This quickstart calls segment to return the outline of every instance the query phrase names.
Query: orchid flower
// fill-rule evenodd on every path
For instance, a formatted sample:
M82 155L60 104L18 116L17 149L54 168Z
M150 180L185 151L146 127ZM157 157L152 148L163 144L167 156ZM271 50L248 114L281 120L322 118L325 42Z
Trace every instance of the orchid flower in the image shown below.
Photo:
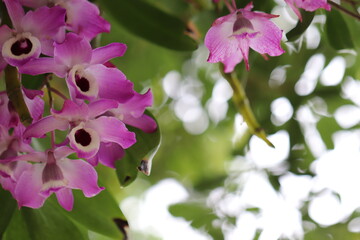
M42 116L44 109L44 101L39 97L43 96L43 92L39 90L33 90L22 88L22 92L24 97L24 100L28 108L33 121L39 120ZM6 92L0 92L0 111L2 114L0 120L0 124L7 127L12 127L20 125L20 120L18 114L13 108L12 104L9 100Z
M302 21L302 17L300 12L298 8L301 8L307 11L313 12L314 11L320 8L322 8L330 12L331 8L330 4L327 3L327 0L285 0L285 1L291 8L293 10L300 20L301 21Z
M53 54L53 41L62 41L65 33L64 31L65 21L65 10L60 7L56 7L50 8L46 7L42 7L34 11L29 11L25 14L24 10L20 4L19 0L4 0L6 6L13 25L14 29L10 29L7 25L0 26L0 45L1 49L0 64L0 71L4 69L7 63L14 66L20 66L31 59L39 57L40 53L51 55Z
M25 6L36 8L47 5L52 5L54 4L63 8L66 9L66 17L67 29L83 37L89 41L91 40L100 33L110 31L110 23L108 22L100 16L100 12L97 6L87 0L19 0Z
M17 199L19 207L25 206L35 208L41 207L46 199L53 193L55 193L59 203L66 210L71 211L73 207L74 197L73 199L72 189L81 189L86 197L93 197L103 190L104 188L98 186L97 181L97 174L94 168L88 163L82 160L71 160L66 157L73 153L73 150L65 146L54 149L56 150L48 150L44 152L36 152L19 156L12 161L26 161L35 162L31 166L22 173L17 182L14 193L16 199Z
M248 57L250 48L262 54L267 54L271 56L276 56L281 55L285 51L281 48L280 44L282 36L282 32L270 19L279 16L258 12L252 12L253 4L249 3L245 8L236 10L228 15L218 18L213 24L205 36L205 44L210 52L208 62L214 63L217 62L222 62L225 66L224 72L228 73L233 71L236 65L244 59L247 71L250 67Z
M20 72L35 75L45 73L53 73L60 77L65 77L72 100L78 99L91 100L99 98L114 99L122 103L134 96L133 85L120 70L113 68L108 68L102 64L113 58L122 56L126 50L126 45L119 43L113 43L106 46L97 48L93 50L89 42L73 33L67 33L64 43L55 43L54 58L41 58L35 59L20 67Z
M0 125L0 183L4 189L9 190L13 194L18 179L22 172L30 167L31 164L24 162L10 162L9 158L11 159L19 155L19 153L29 153L34 151L28 143L24 142L22 138L22 134L24 130L24 126L20 125L14 128L12 134L9 134L7 126Z
M52 115L41 119L28 127L24 133L24 138L33 137L41 137L46 133L56 129L61 130L70 130L68 136L69 144L77 153L78 157L88 159L94 157L98 152L100 147L100 143L115 143L125 149L133 145L136 141L134 133L128 131L124 123L116 118L107 116L100 116L109 110L116 107L118 103L116 101L104 99L92 102L88 105L84 103L79 105L69 100L65 101L61 111L52 110Z

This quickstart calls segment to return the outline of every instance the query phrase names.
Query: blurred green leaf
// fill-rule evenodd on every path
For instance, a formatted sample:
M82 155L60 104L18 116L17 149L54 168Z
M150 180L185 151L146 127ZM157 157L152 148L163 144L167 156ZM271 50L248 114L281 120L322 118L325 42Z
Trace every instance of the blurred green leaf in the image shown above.
M325 228L320 227L316 228L316 229L305 234L304 240L346 240L356 240L360 239L360 233L354 233L349 231L348 228L347 224L339 224L341 223Z
M7 228L3 238L0 237L0 239L7 240L15 240L19 239L24 240L31 240L29 233L27 229L26 223L22 215L20 210L16 210L13 215L9 224Z
M38 209L23 208L21 211L23 217L26 223L27 227L31 240L49 240L47 239L55 240L74 239L79 240L86 239L82 234L75 224L66 217L58 208L53 206L50 202L47 202L42 208Z
M194 202L188 202L186 203L180 203L169 206L169 212L173 215L177 217L184 217L187 221L191 221L191 226L198 229L203 229L215 239L220 240L225 239L220 228L214 227L213 221L219 218L214 214L212 209L207 207L204 203Z
M315 15L315 12L301 11L302 17L303 18L302 22L300 21L298 21L297 25L290 31L286 34L288 41L293 41L299 38L307 29L310 25Z
M83 225L90 230L108 236L112 238L121 239L126 239L124 236L124 229L127 225L126 219L121 211L117 202L113 198L107 190L103 190L100 194L96 195L95 197L89 198L84 197L80 191L73 191L75 200L74 201L74 208L70 213L63 209L62 208L62 212L69 217ZM121 227L121 222L123 224Z
M114 1L102 0L98 3L104 10L112 15L114 19L130 32L156 44L170 49L184 51L191 51L197 48L196 42L185 34L187 30L186 24L182 21L174 16L170 15L148 3L141 0L132 1L126 0L120 0Z
M8 226L13 214L17 204L10 193L10 192L3 190L0 186L0 199L1 203L0 212L0 239L1 239L3 234Z
M325 26L327 37L331 46L335 49L338 50L352 48L354 47L351 37L349 29L342 15L337 11L328 11L330 12L326 12L327 20Z
M125 156L121 160L116 162L116 170L119 181L122 186L126 186L133 182L136 179L138 170L143 171L147 176L150 172L151 164L152 159L158 148L160 144L161 138L159 126L156 131L152 133L146 133L134 127L128 126L129 131L135 132L137 141L133 146L125 150ZM154 118L147 110L146 114Z
M28 89L33 89L37 90L41 88L43 85L44 81L46 78L46 74L42 74L34 76L29 75L25 74L22 74L21 77L21 81L23 86Z

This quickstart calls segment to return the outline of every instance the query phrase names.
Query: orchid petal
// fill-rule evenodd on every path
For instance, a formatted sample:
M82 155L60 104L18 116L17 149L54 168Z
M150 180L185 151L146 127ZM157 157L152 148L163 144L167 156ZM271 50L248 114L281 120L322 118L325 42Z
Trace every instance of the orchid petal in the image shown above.
M130 100L123 104L119 104L118 108L111 111L111 112L115 113L116 116L126 115L130 115L135 118L142 116L146 108L147 107L152 106L153 102L153 97L151 92L150 89L145 93L143 95L136 92L133 93L135 94Z
M101 142L113 142L118 144L125 149L133 145L136 141L135 134L132 132L128 131L124 123L117 119L113 117L107 117L103 116L96 119L88 121L87 126L93 129L100 134Z
M65 210L70 211L73 209L74 199L74 197L71 189L67 188L63 188L55 192L57 198L59 203Z
M46 199L45 197L39 194L42 186L42 182L41 178L43 169L45 164L34 164L31 170L24 171L20 177L18 181L14 192L15 194L15 198L17 199L19 207L25 206L33 208L40 208L44 203Z
M126 45L122 43L112 43L105 46L94 49L92 52L91 64L103 64L116 57L120 57L123 56L127 49Z
M59 167L62 169L64 176L68 181L68 187L74 189L81 189L86 197L92 197L96 195L105 188L99 187L97 183L98 177L96 172L94 168L88 163L82 160L73 160L65 159L58 162Z
M62 6L67 10L67 21L69 24L69 28L74 32L84 37L88 41L92 39L100 33L105 32L110 32L110 23L100 16L100 11L96 5L86 0L70 0Z
M35 121L39 120L42 116L44 109L44 102L40 97L36 97L41 94L41 96L43 95L42 91L37 90L25 89L23 86L22 90L26 97L24 99L33 120L34 121Z
M103 65L99 64L95 64L88 67L86 70L88 72L93 76L94 76L98 83L99 87L99 97L107 99L113 99L123 103L129 100L134 95L133 84L131 81L127 80L125 75L121 71L116 68L108 68Z
M118 105L118 103L114 100L105 99L102 99L92 102L88 105L89 109L89 119L92 119L98 116L103 114L109 110L117 107Z
M24 17L25 13L23 8L18 0L3 0L5 4L10 18L12 22L13 26L17 31L21 31L22 30L21 25L21 19Z
M55 116L47 116L32 124L25 130L23 137L26 138L32 137L39 138L41 137L48 132L52 131L56 129L60 130L64 130L68 129L69 125L69 123L67 120L54 117Z
M68 33L63 43L55 43L55 47L54 51L55 61L58 64L65 65L69 69L78 64L90 63L91 58L92 50L91 46L89 42L83 38L73 33Z
M123 120L124 123L131 126L138 128L147 133L151 133L155 131L156 131L157 127L156 121L154 119L147 115L143 114L141 117L135 118L131 116L126 116Z
M47 73L53 73L59 77L65 77L67 70L66 66L55 63L54 59L52 58L37 58L39 59L34 59L28 62L21 66L19 66L19 70L21 74L22 73L32 75L37 75Z
M66 157L75 152L74 150L66 146L61 146L63 147L59 147L54 150L54 155L56 159L62 159Z
M213 63L225 60L227 57L232 55L238 48L237 40L233 37L231 37L233 34L233 26L236 18L236 14L229 14L231 21L226 21L220 24L214 26L210 28L205 37L205 44L210 52L209 57L207 61Z
M251 20L251 22L255 29L260 32L255 37L250 39L249 46L256 51L262 54L267 54L271 56L279 56L285 52L281 47L282 30L281 30L272 22L266 19L262 18L255 18Z
M65 26L65 18L66 10L58 6L50 8L44 7L39 8L34 11L30 11L26 13L22 20L22 27L25 32L31 32L32 34L40 39L44 38L49 39L53 38L57 34L59 30L64 30L61 26Z
M123 157L125 153L124 149L117 144L115 143L101 143L99 151L97 155L99 160L102 164L111 168L115 168L115 162Z
M53 115L57 118L64 119L70 122L78 121L86 119L88 115L88 109L87 104L83 103L79 105L70 100L66 100L63 105L62 109L59 111L52 109L51 111Z

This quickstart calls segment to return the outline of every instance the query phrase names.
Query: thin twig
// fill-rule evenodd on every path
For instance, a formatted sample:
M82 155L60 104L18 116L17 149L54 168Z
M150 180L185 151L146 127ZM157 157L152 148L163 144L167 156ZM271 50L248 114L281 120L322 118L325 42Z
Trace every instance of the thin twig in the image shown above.
M359 22L360 20L360 15L351 11L349 11L349 10L334 2L330 1L329 0L329 4L336 8L337 9L350 16L358 20Z
M50 91L54 93L60 97L64 100L65 100L69 99L62 93L56 89L51 87L50 88L49 87Z

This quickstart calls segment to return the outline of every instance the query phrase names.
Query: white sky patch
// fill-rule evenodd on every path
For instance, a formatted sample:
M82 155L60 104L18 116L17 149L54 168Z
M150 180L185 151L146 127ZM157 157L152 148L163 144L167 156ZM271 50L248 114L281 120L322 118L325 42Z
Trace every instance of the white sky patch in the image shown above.
M342 85L342 90L346 98L351 100L352 101L357 105L360 106L360 93L359 95L360 89L360 80L356 80L350 77L346 77L346 78Z
M293 108L290 102L287 98L283 97L282 97L274 100L271 104L271 110L272 114L271 119L274 124L278 126L279 126L287 122L292 117L294 110L293 112Z
M285 82L286 78L286 68L290 66L291 65L287 65L283 66L279 66L277 67L271 72L269 80L269 85L272 89L273 88L280 86Z
M148 189L141 198L129 197L122 201L121 206L131 226L132 230L145 233L150 236L153 235L165 240L182 240L186 239L203 240L209 240L209 237L199 231L197 231L190 226L190 223L181 218L177 218L171 215L168 210L169 206L178 202L184 201L188 196L186 189L176 181L172 179L165 179Z
M311 94L314 90L317 84L318 79L323 68L325 63L325 56L322 54L314 54L308 61L305 67L304 73L301 76L299 80L295 85L295 91L298 95L303 96Z
M162 81L163 87L164 90L167 95L172 98L175 99L179 97L179 89L181 85L181 78L182 78L179 72L175 71L169 71L165 76Z
M275 145L275 149L270 147L262 140L255 136L250 139L250 150L247 154L247 157L253 161L255 165L261 168L270 168L275 167L285 160L289 153L290 148L289 135L286 131L282 130L268 137L268 139Z
M360 108L354 105L344 105L340 107L335 111L334 116L338 124L343 128L350 128L356 125L360 122Z
M321 75L320 82L325 86L334 86L339 84L343 78L345 73L346 63L345 59L340 56L336 56L338 57L333 58L323 71Z

